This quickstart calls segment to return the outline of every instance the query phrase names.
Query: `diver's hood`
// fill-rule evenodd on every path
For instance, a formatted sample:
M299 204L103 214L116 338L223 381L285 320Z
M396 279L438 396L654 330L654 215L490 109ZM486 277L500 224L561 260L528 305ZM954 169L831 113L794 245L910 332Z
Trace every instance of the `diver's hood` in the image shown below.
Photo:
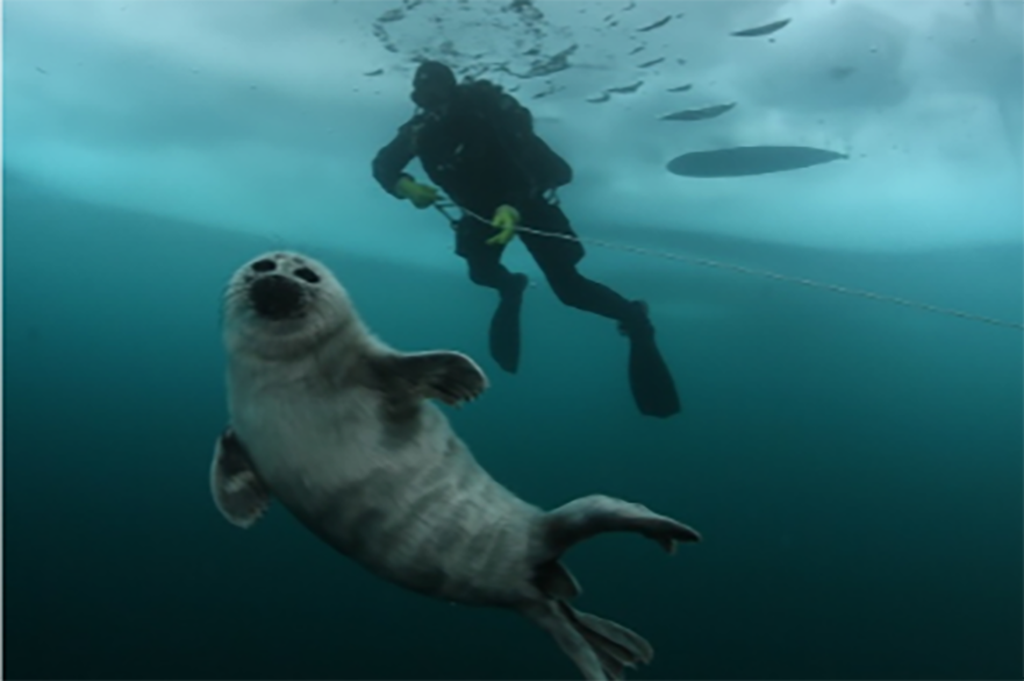
M451 98L457 86L455 74L450 68L440 62L432 61L425 61L419 66L414 77L411 98L414 103L426 110L434 110L446 104Z

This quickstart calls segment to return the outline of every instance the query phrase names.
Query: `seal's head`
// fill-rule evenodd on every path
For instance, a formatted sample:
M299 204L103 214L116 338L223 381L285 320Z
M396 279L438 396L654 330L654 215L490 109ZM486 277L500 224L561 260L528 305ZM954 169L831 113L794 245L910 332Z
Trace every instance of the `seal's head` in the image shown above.
M238 269L229 282L224 298L224 327L229 349L267 356L308 352L314 346L356 324L356 316L346 292L327 268L309 257L286 251L277 251L258 256Z

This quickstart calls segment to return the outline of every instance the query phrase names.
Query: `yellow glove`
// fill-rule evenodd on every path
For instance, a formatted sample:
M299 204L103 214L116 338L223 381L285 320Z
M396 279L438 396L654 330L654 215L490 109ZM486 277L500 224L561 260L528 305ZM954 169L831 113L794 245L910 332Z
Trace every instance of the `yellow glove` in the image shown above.
M501 231L497 234L486 241L487 245L506 245L513 237L520 218L520 214L514 207L507 205L501 205L496 210L493 217L491 225Z
M416 207L420 209L428 208L438 200L438 190L431 186L418 183L406 177L401 177L395 186L395 193L402 198L407 199Z

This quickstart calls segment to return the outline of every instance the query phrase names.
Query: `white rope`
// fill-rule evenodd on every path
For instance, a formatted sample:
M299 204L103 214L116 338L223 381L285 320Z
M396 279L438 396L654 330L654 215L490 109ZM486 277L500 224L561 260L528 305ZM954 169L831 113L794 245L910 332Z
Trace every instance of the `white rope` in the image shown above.
M689 263L787 282L842 294L891 303L920 310L1013 329L1024 330L1024 324L1007 321L963 311L872 292L785 275L765 270L751 268L704 258L699 258L666 251L662 251L563 234L548 232L524 226L517 226L516 231L549 238L557 238L619 251ZM453 207L457 207L466 214L489 225L491 221L469 210L455 204L448 204ZM439 210L454 223L444 206L436 205Z

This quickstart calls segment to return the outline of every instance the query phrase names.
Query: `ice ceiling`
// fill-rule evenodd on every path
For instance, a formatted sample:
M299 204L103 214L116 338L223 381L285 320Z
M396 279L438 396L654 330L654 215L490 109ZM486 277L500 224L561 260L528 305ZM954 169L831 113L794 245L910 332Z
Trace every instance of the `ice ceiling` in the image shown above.
M654 230L686 230L838 249L895 250L1021 241L1022 2L803 0L598 2L505 0L372 2L324 1L5 1L4 6L4 161L7 169L75 197L227 228L301 239L448 267L447 234L436 213L420 212L382 193L370 177L370 159L414 110L408 98L410 76L419 58L443 59L464 76L488 77L505 86L534 112L538 130L576 169L576 180L560 196L582 235L592 228L628 242L633 224ZM847 154L847 159L800 170L741 178L687 178L667 172L666 163L681 154L739 145L802 145ZM734 35L775 22L785 25L765 35ZM713 114L667 121L666 114L702 110Z

